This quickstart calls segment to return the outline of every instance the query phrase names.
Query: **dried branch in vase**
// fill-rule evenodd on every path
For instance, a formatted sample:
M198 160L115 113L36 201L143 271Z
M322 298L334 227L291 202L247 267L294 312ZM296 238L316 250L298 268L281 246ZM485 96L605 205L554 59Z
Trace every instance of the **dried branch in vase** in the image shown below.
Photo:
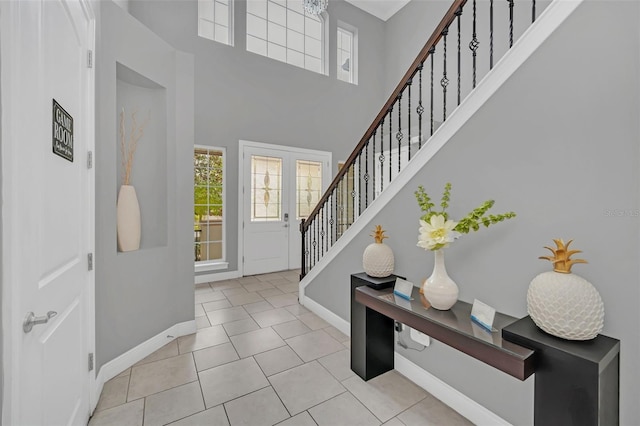
M144 123L138 124L136 116L138 112L133 112L131 115L131 130L128 142L126 137L125 120L125 110L123 107L120 114L120 144L122 168L122 185L130 185L133 162L135 153L137 148L137 144L144 134L144 129L148 123L150 117L147 117Z

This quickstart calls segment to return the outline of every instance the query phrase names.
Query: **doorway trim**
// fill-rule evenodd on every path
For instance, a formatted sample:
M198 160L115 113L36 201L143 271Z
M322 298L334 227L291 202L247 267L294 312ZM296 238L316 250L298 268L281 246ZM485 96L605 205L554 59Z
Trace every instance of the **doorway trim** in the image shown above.
M284 151L291 153L322 155L328 155L329 167L329 173L332 173L331 167L332 161L332 152L296 147L259 142L244 140L239 140L238 163L238 254L237 262L238 266L237 270L240 277L244 276L244 264L243 260L244 250L244 230L243 226L244 210L244 196L243 192L244 184L244 153L246 148L260 148Z
M2 395L0 424L12 424L16 415L19 398L15 390L17 385L14 378L19 372L13 370L16 356L15 338L22 335L21 323L16 319L15 312L19 306L16 300L20 283L12 280L12 265L6 265L4 261L10 249L14 231L12 229L13 217L6 203L0 203L0 266L0 290L2 297L1 307L2 350ZM11 84L12 74L11 58L21 50L13 41L15 35L8 31L17 28L13 23L17 12L17 6L11 2L1 2L5 5L0 7L0 93L0 101L2 105L0 120L0 138L3 142L0 158L0 196L6 200L5 189L16 184L9 176L12 166L8 160L13 144L12 132L15 125L11 121L11 109L8 104L12 90L7 91ZM99 395L96 383L95 352L95 266L87 278L85 296L85 318L87 355L94 354L94 371L88 371L88 395L90 415L96 407ZM79 161L87 162L87 152L95 152L95 65L87 68L87 130L86 153L79 153ZM87 172L89 215L86 219L88 228L86 246L95 259L95 160L93 166ZM96 16L90 0L78 0L89 22L89 35L87 46L95 58L96 46Z

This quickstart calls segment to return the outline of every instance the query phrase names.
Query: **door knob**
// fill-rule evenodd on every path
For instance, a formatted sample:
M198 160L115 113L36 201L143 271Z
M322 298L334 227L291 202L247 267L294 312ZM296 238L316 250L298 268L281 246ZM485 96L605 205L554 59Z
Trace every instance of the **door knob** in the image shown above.
M48 322L49 320L57 315L57 312L53 311L49 311L45 316L36 317L34 313L30 312L27 314L23 323L23 331L28 334L32 329L34 325L44 324Z

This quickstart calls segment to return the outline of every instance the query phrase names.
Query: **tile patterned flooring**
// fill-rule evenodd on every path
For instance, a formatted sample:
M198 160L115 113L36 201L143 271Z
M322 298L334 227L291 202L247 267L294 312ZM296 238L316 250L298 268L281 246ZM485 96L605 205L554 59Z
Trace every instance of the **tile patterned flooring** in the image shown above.
M215 425L280 425L284 426L329 425L469 425L467 420L395 371L390 371L365 383L350 370L349 337L297 303L298 271L275 273L197 285L195 293L197 333L174 340L105 384L90 426Z

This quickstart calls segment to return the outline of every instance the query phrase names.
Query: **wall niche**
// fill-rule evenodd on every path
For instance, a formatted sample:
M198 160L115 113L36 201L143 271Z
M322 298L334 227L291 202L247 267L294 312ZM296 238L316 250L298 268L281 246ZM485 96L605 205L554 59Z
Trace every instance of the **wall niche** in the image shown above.
M117 174L115 184L118 192L123 182L124 168L122 162L122 155L120 133L120 119L123 108L125 121L125 142L129 143L132 127L132 114L135 113L138 125L144 125L143 134L137 143L130 174L130 185L135 187L140 209L141 227L140 250L167 246L168 231L167 170L167 104L165 87L116 61L116 135L116 164Z

